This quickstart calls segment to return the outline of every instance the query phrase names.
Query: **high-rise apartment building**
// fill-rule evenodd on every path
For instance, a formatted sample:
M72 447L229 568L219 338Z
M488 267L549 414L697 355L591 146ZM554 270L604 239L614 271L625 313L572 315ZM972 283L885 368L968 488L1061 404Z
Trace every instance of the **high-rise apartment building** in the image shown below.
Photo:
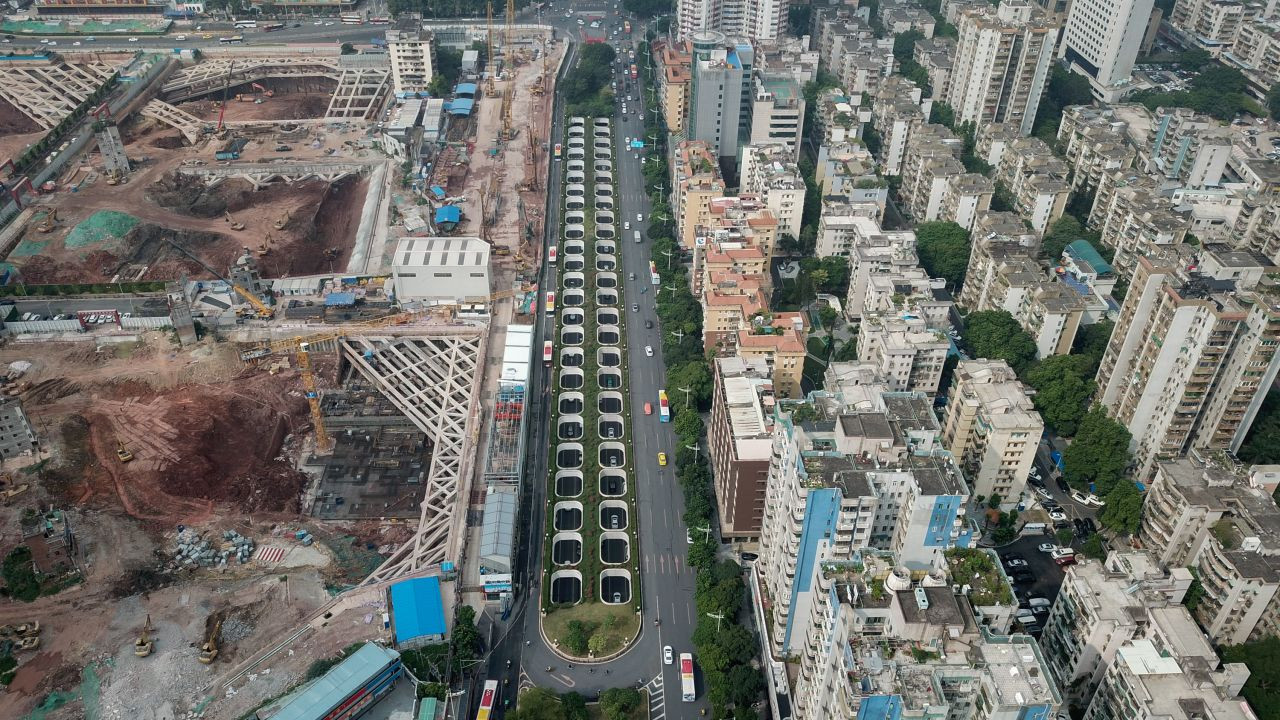
M1001 509L1013 509L1020 502L1044 427L1043 421L1032 403L1030 390L1022 384L1004 360L963 360L957 366L943 425L943 442L964 470L974 495L989 499L999 495Z
M692 251L698 227L707 224L711 199L724 197L726 187L719 168L718 159L709 144L703 141L691 141L685 140L676 145L671 164L672 204L678 236L682 248Z
M806 185L798 167L792 156L792 148L780 143L753 144L743 148L740 164L740 176L741 192L757 196L768 208L777 221L779 235L786 234L799 239L806 191Z
M743 36L752 40L775 40L784 32L788 15L789 0L677 0L676 17L677 31L680 39L687 39L697 32L714 31Z
M1153 6L1153 0L1071 0L1060 54L1074 71L1088 78L1095 97L1105 102L1116 102L1128 88L1133 67L1146 31Z
M1204 590L1194 612L1208 636L1219 645L1236 645L1263 637L1280 635L1280 512L1272 496L1280 469L1275 466L1256 466L1246 470L1193 454L1185 459L1157 462L1153 480L1148 487L1139 537L1165 567L1191 567Z
M1280 286L1267 276L1275 269L1266 258L1217 243L1200 247L1174 246L1155 257L1140 257L1097 375L1098 397L1111 416L1129 428L1138 467L1137 479L1148 480L1157 461L1174 459L1191 451L1238 450L1280 368L1275 349L1280 340Z
M1119 649L1083 716L1084 720L1164 720L1168 718L1212 718L1216 720L1257 720L1255 714L1239 694L1250 673L1242 663L1229 664L1220 670L1203 659L1195 657L1179 659L1170 655L1150 639L1141 639L1127 644Z
M874 385L851 387L849 396L815 392L805 406L817 412L816 418L794 421L797 403L780 403L774 425L773 459L769 471L757 566L773 618L771 642L783 654L800 647L815 594L815 573L821 561L849 561L860 549L873 548L892 551L904 567L928 571L947 549L969 546L974 532L965 519L966 487L949 453L939 447L938 424L928 397L918 393L889 393Z
M385 34L392 75L393 91L398 95L405 93L425 93L434 75L434 51L433 47L434 35L429 31L423 29L421 21L415 17L406 17L398 20L395 26L386 30Z
M799 159L805 111L805 104L800 85L791 73L757 70L752 80L754 90L751 106L751 118L746 140L750 145L781 143L788 149L792 163Z
M1047 80L1060 28L1035 6L1023 0L1005 0L996 7L969 7L960 13L957 28L959 34L954 65L963 69L951 78L945 101L954 109L957 121L982 125L993 122L1013 124L1024 135L1029 135Z
M691 92L687 135L691 139L706 142L718 158L734 161L750 130L753 95L754 51L751 45L744 40L728 41L725 35L718 32L702 31L693 34L691 38L693 50Z
M712 464L721 538L727 542L753 542L758 539L763 515L765 495L773 444L774 402L771 371L763 358L722 357L714 361L714 386L711 417L707 432L708 453Z

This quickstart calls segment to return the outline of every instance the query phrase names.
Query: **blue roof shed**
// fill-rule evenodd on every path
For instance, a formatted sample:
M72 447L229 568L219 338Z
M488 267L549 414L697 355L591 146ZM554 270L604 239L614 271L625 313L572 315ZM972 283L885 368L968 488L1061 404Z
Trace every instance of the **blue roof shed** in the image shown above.
M433 185L429 188L434 197L442 199L446 196L445 190L441 186L437 185Z
M448 104L448 112L454 115L461 115L465 116L470 114L474 106L474 100L467 98L457 98Z
M454 88L454 92L455 96L464 97L471 97L475 95L478 89L476 83L459 83Z
M434 220L437 224L444 223L458 223L461 219L461 209L457 206L442 206L436 210Z
M408 579L390 587L390 600L394 637L397 645L415 642L436 642L444 639L447 629L444 613L440 581L438 577Z
M324 717L366 684L383 674L389 666L396 666L395 675L399 673L399 653L369 641L309 686L273 716L273 720L311 720Z
M355 293L349 292L332 292L325 296L325 307L344 307L354 305L356 300Z

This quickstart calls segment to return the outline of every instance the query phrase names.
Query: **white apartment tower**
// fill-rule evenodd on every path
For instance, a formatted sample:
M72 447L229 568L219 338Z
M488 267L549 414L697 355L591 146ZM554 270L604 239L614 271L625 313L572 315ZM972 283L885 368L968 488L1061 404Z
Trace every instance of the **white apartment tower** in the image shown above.
M1149 21L1153 6L1153 0L1072 0L1061 45L1061 55L1074 71L1087 77L1097 98L1105 102L1115 102L1123 95Z
M987 6L972 6L963 10L958 20L959 37L954 65L964 70L954 74L946 99L955 111L957 121L979 124L1008 123L1018 128L1022 135L1029 135L1046 84L1059 29L1044 13L1024 0L1007 0L994 9Z
M709 30L722 32L729 35L746 37L751 40L776 40L782 33L786 23L790 0L677 0L677 40L687 40L692 33Z
M396 94L426 92L434 74L433 34L422 28L419 20L407 17L397 22L396 26L386 31L387 50L392 72L393 90Z

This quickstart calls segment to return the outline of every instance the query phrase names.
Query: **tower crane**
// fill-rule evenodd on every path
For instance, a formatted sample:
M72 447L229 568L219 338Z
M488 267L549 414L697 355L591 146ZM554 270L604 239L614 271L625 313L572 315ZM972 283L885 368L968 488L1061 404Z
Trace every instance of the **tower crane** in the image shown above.
M443 304L421 309L407 311L373 319L344 324L334 329L273 341L243 354L242 357L259 358L269 355L292 354L297 356L298 366L316 433L315 453L326 454L332 450L334 441L327 431L320 402L318 388L309 353L311 345L335 340L361 330L381 328L407 324L426 315L436 315L449 312L457 308L457 304ZM492 302L515 294L515 290L505 290L488 296L487 301Z
M493 32L493 5L492 0L488 0L486 7L487 32L486 34L487 50L486 65L488 69L488 73L486 78L485 93L486 97L495 97L497 94L494 82L494 77L496 65L496 60L494 55Z
M169 238L165 238L166 242L181 253L198 264L215 277L230 286L234 291L245 299L255 310L260 319L270 319L274 317L275 311L252 292L243 287L228 280L201 259Z

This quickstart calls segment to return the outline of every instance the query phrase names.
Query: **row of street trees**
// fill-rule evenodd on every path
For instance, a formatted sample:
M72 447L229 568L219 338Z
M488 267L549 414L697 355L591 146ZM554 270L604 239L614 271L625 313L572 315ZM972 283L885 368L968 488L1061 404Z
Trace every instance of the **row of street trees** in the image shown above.
M665 144L666 133L653 113L646 115L646 135L656 139L646 160L646 184L654 208L649 233L652 240L651 256L662 280L657 296L657 313L663 334L662 351L667 370L666 387L672 402L674 428L678 438L674 462L685 500L684 519L694 543L688 546L688 565L698 569L695 601L699 617L693 638L714 718L757 719L754 706L765 686L760 671L753 666L759 648L754 633L740 623L746 590L739 565L730 561L716 561L717 543L714 530L714 496L708 459L699 448L706 432L701 414L710 411L713 390L711 366L702 344L702 308L691 292L687 268L677 260L680 254L666 201L668 181L664 170L660 176L655 168L665 168ZM639 52L642 61L648 61L647 44ZM652 94L645 94L650 108L656 103Z

